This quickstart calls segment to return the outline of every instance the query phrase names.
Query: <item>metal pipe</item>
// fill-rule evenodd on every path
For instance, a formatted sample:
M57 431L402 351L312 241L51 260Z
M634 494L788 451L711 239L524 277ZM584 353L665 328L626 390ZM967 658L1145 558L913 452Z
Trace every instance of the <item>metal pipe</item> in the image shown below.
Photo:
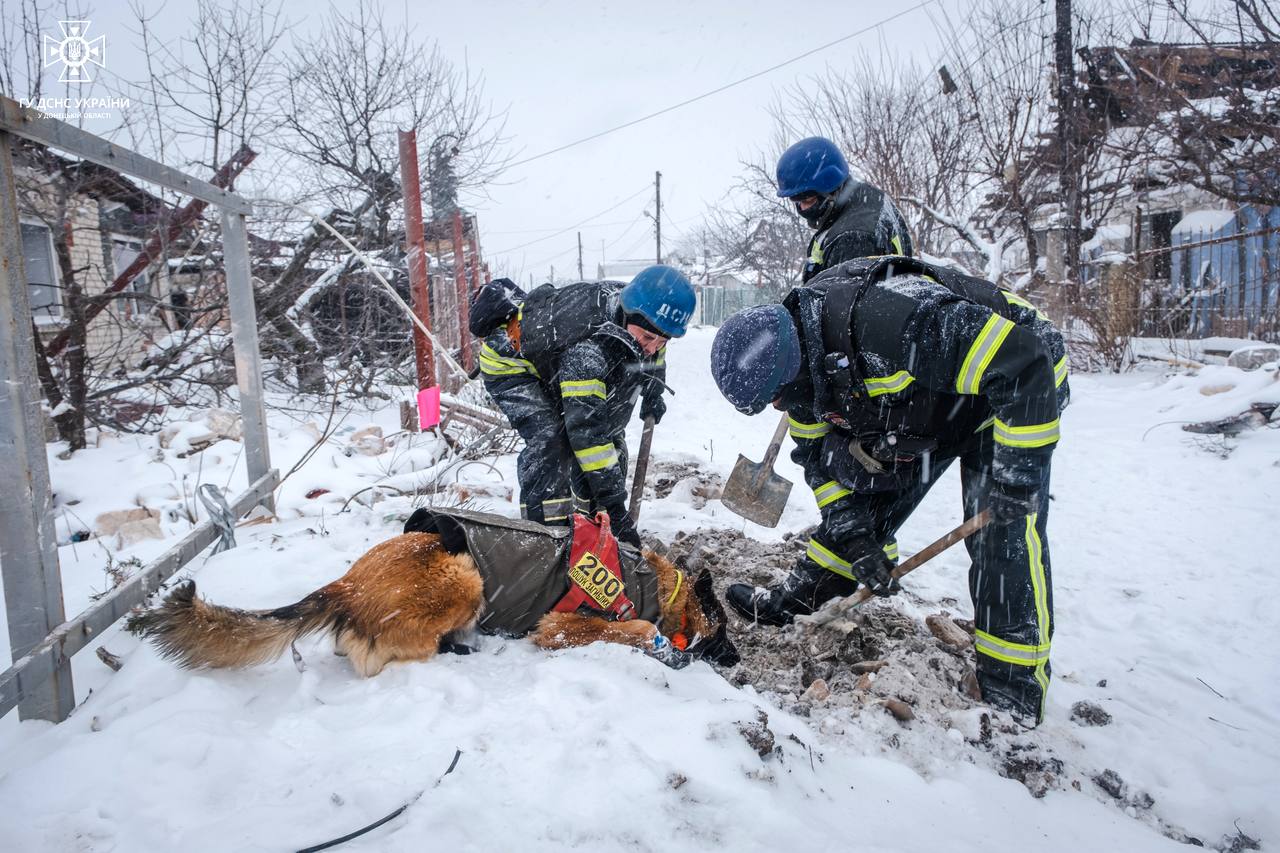
M38 645L65 617L47 461L44 448L41 397L36 380L34 345L12 159L10 134L0 130L0 287L6 292L0 299L0 481L0 559L11 652L15 662ZM46 677L21 696L20 718L59 722L68 716L75 706L71 668L66 658L51 660Z
M398 135L402 190L406 227L406 253L413 308L423 326L430 326L429 286L421 198L420 180L415 130L400 131ZM437 385L432 341L415 326L413 330L415 350L415 363L419 391Z
M271 470L266 424L257 321L249 262L245 216L223 209L222 214L222 232L226 285L230 306L230 319L243 425L243 437L249 482L256 482ZM274 512L274 499L268 495L262 503Z

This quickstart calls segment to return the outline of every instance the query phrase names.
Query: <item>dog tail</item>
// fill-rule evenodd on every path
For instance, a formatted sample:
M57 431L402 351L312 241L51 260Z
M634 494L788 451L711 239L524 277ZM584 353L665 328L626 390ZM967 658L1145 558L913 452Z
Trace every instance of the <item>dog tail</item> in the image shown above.
M276 659L296 639L321 629L336 627L342 619L342 608L332 584L317 590L296 603L275 610L249 611L215 605L196 596L195 581L189 580L174 588L159 607L130 617L126 627L132 632L151 641L163 657L173 660L185 668L239 668L253 666Z

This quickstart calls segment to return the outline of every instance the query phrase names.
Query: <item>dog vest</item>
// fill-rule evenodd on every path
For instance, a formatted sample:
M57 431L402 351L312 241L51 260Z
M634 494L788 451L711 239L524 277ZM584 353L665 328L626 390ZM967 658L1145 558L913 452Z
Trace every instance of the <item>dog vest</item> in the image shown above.
M583 530L580 543L569 527L550 527L524 520L460 509L426 508L417 510L406 524L405 531L437 530L463 536L484 582L485 608L476 625L485 633L522 636L534 628L541 617L554 610L575 610L582 606L613 618L659 621L661 610L656 572L635 548L619 546L605 528L584 517L574 527ZM611 551L617 555L617 576L604 565ZM584 582L576 584L570 579L575 576Z

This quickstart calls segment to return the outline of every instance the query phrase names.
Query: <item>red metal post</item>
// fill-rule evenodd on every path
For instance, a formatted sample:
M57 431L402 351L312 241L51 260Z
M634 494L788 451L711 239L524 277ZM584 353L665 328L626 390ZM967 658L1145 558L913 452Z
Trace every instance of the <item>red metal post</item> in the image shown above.
M462 366L469 374L473 367L469 326L469 296L466 278L465 263L465 245L463 239L463 222L461 212L455 210L453 220L453 257L455 281L458 298L458 316Z
M416 131L399 131L399 156L405 214L407 265L414 311L425 327L430 328L429 285L423 223L416 137ZM415 352L415 362L419 391L437 385L432 340L415 325L413 329Z
M482 268L478 240L477 225L474 215L468 219L470 223L470 235L469 240L471 256L470 261L470 284L472 293L476 293L487 279L482 277Z

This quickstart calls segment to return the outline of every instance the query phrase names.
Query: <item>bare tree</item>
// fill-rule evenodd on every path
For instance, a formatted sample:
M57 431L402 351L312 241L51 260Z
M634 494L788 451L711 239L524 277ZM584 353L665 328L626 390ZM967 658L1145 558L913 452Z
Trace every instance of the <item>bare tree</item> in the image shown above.
M501 170L504 120L483 97L483 80L445 60L436 45L420 42L412 31L385 23L380 10L363 0L347 13L334 8L320 33L294 44L286 61L285 95L288 105L283 143L292 155L312 167L301 195L347 211L353 209L370 193L386 193L385 177L398 175L397 130L416 129L429 183L438 176L441 157L448 159L450 180L459 188L476 187L490 180ZM392 212L385 202L371 213L371 224L384 236Z
M1280 10L1262 0L1238 0L1206 7L1183 0L1148 1L1133 8L1144 42L1134 44L1151 58L1145 62L1128 61L1125 73L1109 77L1106 82L1114 102L1099 106L1123 113L1125 124L1149 126L1150 132L1132 148L1164 181L1186 183L1236 204L1280 205ZM1164 51L1152 39L1182 42L1176 50ZM1151 5L1168 12L1163 21L1152 14Z
M272 103L280 85L278 50L287 28L278 3L272 6L246 0L198 0L190 31L171 48L153 37L150 26L151 16L139 0L132 5L147 62L148 78L135 88L154 118L142 127L157 151L171 145L181 152L187 164L201 170L217 170L233 152L246 145L261 148L262 140L278 127L281 120Z
M0 19L0 88L6 96L13 98L23 96L35 99L42 94L42 49L39 35L45 24L51 6L35 0L17 0L16 16L10 17L9 10Z
M744 174L730 195L732 201L711 210L701 230L701 244L719 266L753 275L764 289L764 295L775 300L800 283L803 255L812 233L787 200L777 198L771 169L762 162L744 164Z
M782 137L791 141L812 134L826 135L840 145L856 175L878 187L896 200L909 195L927 207L963 217L973 205L965 168L972 142L963 132L959 102L941 97L933 78L911 62L875 61L864 55L848 70L830 69L824 74L797 84L784 91L771 108ZM944 235L942 227L918 208L903 210L921 250L943 255L953 235Z

